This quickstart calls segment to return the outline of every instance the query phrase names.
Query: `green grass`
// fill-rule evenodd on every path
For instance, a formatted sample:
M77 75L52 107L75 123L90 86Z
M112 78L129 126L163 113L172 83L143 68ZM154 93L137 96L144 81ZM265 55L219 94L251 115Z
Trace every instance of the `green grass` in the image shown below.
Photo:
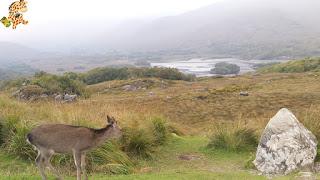
M252 175L245 173L233 173L227 174L219 173L197 172L184 172L180 173L170 173L148 174L137 175L121 176L108 176L107 178L110 180L129 180L127 179L134 180L169 180L167 179L174 180L193 180L191 179L205 180L209 179L214 180L214 179L221 180L248 180L252 179L253 180L257 180L261 179L262 180L267 179L265 178L260 176ZM12 176L0 177L1 180L22 180L20 179L27 180L41 180L41 178L36 176L20 175L16 175L18 176ZM106 176L101 175L97 175L92 177L91 178L91 179L100 180L105 180ZM76 179L73 177L69 177L65 179L67 180ZM48 178L51 179L55 179L52 177Z
M185 137L173 136L169 142L164 146L159 147L154 159L148 160L143 160L138 163L134 173L127 175L117 175L91 174L89 179L102 180L107 178L111 180L150 180L165 180L169 179L186 180L192 179L207 180L211 180L215 179L220 180L263 180L268 178L258 175L257 171L244 169L245 162L250 158L250 153L246 152L239 153L229 152L218 150L214 151L204 148L210 140L204 137ZM30 162L20 160L0 152L0 180L36 180L41 179L35 166ZM181 155L193 155L200 158L189 161L183 160L178 158ZM291 179L297 175L292 173L292 175L275 178L275 179L284 180ZM75 178L74 172L73 175L66 175L64 176L66 180L76 179ZM49 179L54 179L53 175L49 173Z

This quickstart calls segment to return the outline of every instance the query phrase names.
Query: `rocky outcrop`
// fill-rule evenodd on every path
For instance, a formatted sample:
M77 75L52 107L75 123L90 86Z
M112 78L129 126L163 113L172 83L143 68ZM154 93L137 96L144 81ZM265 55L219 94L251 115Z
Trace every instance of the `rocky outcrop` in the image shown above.
M295 170L303 168L313 167L314 162L317 152L317 141L315 136L301 124L293 114L287 109L283 108L270 120L265 129L260 140L256 154L256 158L253 163L255 164L256 168L264 174L287 174Z
M27 85L22 87L18 90L13 93L12 92L12 97L16 98L20 100L31 101L40 100L38 99L43 99L47 98L47 94L45 94L45 90L39 86L35 85Z
M12 93L12 97L13 97L19 100L26 101L31 101L46 100L50 100L54 99L57 102L64 102L62 103L69 102L73 102L77 101L78 97L79 96L75 94L71 95L67 94L62 95L57 93L53 94L47 94L45 90L39 86L35 85L28 85L22 87L16 91Z
M75 102L76 101L78 96L77 95L73 95L65 94L63 98L64 102Z

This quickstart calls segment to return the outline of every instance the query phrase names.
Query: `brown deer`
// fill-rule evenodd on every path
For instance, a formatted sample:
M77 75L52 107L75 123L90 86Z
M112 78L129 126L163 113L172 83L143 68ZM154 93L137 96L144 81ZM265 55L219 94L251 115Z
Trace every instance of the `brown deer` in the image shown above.
M56 153L72 153L74 158L75 163L77 170L77 180L81 180L81 170L86 180L88 179L85 167L86 166L85 162L86 152L102 144L106 141L112 138L120 138L121 134L121 129L117 124L116 120L112 117L107 116L108 123L105 128L99 129L95 129L84 127L59 124L55 124L41 125L33 129L27 136L27 141L37 149L38 155L35 161L38 168L41 174L43 180L47 179L45 172L45 168L48 167L55 175L58 179L62 179L58 172L54 169L50 162L51 157Z

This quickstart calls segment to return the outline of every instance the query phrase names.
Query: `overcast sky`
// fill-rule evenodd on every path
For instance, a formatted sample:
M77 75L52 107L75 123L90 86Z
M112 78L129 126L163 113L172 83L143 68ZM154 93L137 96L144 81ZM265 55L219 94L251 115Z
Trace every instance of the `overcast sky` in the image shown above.
M63 20L95 19L122 19L159 16L174 15L205 6L213 3L219 0L29 0L29 12L25 15L35 22L41 22L51 20ZM14 0L0 0L0 12L1 16L6 14L8 7Z
M111 28L116 24L128 20L157 18L164 16L172 16L203 7L224 0L28 0L28 12L24 14L25 19L29 20L29 24L27 26L19 25L17 30L13 30L10 28L6 28L0 23L0 41L10 41L25 44L30 42L37 43L41 39L46 41L55 36L61 37L65 36L69 37L70 34L82 33L85 31L89 33L96 33L100 29L104 31L110 26ZM8 15L8 7L15 0L0 0L0 18Z

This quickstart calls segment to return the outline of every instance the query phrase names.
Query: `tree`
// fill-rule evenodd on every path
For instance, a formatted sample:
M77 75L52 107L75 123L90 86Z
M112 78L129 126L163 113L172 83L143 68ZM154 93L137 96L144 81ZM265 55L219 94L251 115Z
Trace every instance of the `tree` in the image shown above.
M220 62L215 65L215 68L211 69L210 73L211 72L213 74L225 75L232 74L238 74L240 71L240 67L238 65L234 64L232 64L224 62Z

